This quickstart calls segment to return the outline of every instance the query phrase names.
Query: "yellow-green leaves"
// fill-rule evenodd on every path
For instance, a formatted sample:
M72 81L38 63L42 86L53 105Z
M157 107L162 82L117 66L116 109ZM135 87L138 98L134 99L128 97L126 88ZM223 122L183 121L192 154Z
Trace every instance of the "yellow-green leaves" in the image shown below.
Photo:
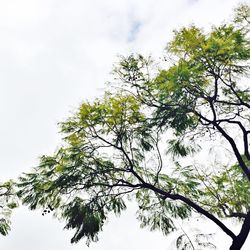
M202 43L203 45L205 41L205 36L202 31L202 30L194 26L192 26L188 28L183 28L179 31L174 31L175 35L173 41L168 44L167 48L169 51L178 55L185 55L183 54L193 55L201 52L202 47Z
M229 24L227 25L223 25L218 27L214 27L210 33L206 34L200 29L194 26L187 28L183 28L179 31L175 31L175 36L172 42L169 43L168 47L168 51L176 55L192 64L198 64L205 70L208 72L212 71L217 74L223 69L230 67L238 72L243 69L239 64L240 61L249 59L250 56L249 51L249 41L244 31L234 26L234 25Z
M140 105L135 97L127 95L117 95L113 96L107 93L104 97L102 101L100 100L95 101L92 105L88 103L83 103L80 109L79 116L83 124L85 122L89 122L89 124L95 124L101 123L105 126L106 124L110 126L114 126L122 121L132 124L134 124L144 117L140 112Z
M240 30L231 25L224 25L213 29L204 46L204 50L207 55L210 55L211 59L216 62L217 61L222 63L226 66L231 64L232 66L237 63L241 60L246 60L250 57L249 52L250 47L249 46L249 42L246 38L244 33Z

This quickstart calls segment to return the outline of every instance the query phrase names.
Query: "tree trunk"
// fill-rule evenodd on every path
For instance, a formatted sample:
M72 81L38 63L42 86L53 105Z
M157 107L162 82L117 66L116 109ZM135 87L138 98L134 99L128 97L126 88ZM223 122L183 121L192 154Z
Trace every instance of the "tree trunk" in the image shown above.
M240 250L243 245L244 244L247 237L249 233L250 229L250 212L249 210L245 219L240 232L235 238L233 241L232 246L231 244L230 250Z

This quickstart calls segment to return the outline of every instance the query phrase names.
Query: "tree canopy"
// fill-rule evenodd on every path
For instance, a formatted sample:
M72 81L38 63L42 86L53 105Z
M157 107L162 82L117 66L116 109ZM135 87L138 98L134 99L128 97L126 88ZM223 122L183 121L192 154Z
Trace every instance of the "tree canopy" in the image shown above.
M140 55L123 56L113 71L117 82L112 85L112 91L106 91L102 97L89 102L83 102L75 114L60 125L63 136L63 143L54 155L40 157L40 164L30 172L22 175L18 182L18 194L22 201L32 209L45 209L45 213L53 211L56 216L65 220L65 228L76 230L70 242L75 243L85 237L88 242L98 240L98 236L108 216L113 213L118 214L124 210L129 199L136 201L138 205L137 216L142 226L148 226L151 230L160 229L165 235L177 229L176 219L186 219L197 213L215 223L232 241L231 249L240 249L247 237L250 229L250 156L249 149L250 119L250 89L247 81L250 53L248 28L249 22L249 6L244 5L237 9L234 21L213 27L208 34L194 25L175 31L173 40L166 47L167 66L155 68L153 58ZM241 230L237 235L224 223L223 218L236 218L241 225ZM194 161L201 153L215 158L214 165L209 162L203 164ZM222 156L219 160L208 150L207 141L212 148L219 144ZM230 159L229 163L222 159Z

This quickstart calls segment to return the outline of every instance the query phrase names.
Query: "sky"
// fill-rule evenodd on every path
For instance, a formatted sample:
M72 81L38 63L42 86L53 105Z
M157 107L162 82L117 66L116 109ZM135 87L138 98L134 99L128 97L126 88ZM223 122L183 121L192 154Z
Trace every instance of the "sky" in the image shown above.
M232 9L243 1L233 0L177 0L173 1L159 0L42 0L0 0L0 115L1 119L0 128L0 180L4 181L10 178L14 179L23 172L27 171L38 163L39 156L53 153L60 143L57 123L65 119L76 110L82 101L89 100L103 93L106 82L112 79L111 72L113 66L118 60L118 55L127 55L134 53L150 54L156 59L164 57L164 48L173 35L173 30L193 23L207 30L212 26L229 19L232 14ZM83 240L75 246L69 243L73 232L62 230L64 222L59 222L47 215L43 217L40 211L31 212L23 206L14 211L12 219L12 229L8 237L0 237L0 249L9 250L77 250L81 249L98 250L105 250L126 249L135 250L142 249L147 250L151 249L166 250L174 237L164 237L160 232L151 232L146 229L140 229L139 224L135 218L135 208L132 203L126 213L117 218L111 218L100 235L100 242L91 244L88 249ZM227 249L230 239L221 237L219 244L222 250ZM244 249L250 249L249 239ZM211 224L211 230L215 230Z

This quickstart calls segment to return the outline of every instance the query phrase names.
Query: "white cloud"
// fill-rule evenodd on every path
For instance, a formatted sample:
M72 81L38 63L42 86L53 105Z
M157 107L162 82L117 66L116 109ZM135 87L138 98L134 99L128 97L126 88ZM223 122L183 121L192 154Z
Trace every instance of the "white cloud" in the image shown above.
M39 155L53 152L58 144L60 137L57 133L57 122L61 121L85 99L101 94L104 84L108 80L112 65L116 61L116 55L137 52L160 56L167 42L171 37L173 29L193 22L201 26L209 27L213 24L218 24L229 16L233 7L241 1L235 0L201 0L197 1L183 0L170 1L136 0L84 0L74 0L70 1L60 0L9 0L0 2L0 28L1 32L0 49L0 113L1 117L0 132L0 156L1 179L11 178L35 165ZM0 238L1 249L22 250L87 249L83 242L73 246L68 243L71 234L61 231L62 225L49 218L40 217L39 212L31 213L23 208L16 211L13 221L13 228L11 234L5 238ZM143 249L165 249L169 242L159 234L140 230L132 218L134 213L130 212L117 220L111 220L110 224L106 229L99 243L91 245L89 249Z

